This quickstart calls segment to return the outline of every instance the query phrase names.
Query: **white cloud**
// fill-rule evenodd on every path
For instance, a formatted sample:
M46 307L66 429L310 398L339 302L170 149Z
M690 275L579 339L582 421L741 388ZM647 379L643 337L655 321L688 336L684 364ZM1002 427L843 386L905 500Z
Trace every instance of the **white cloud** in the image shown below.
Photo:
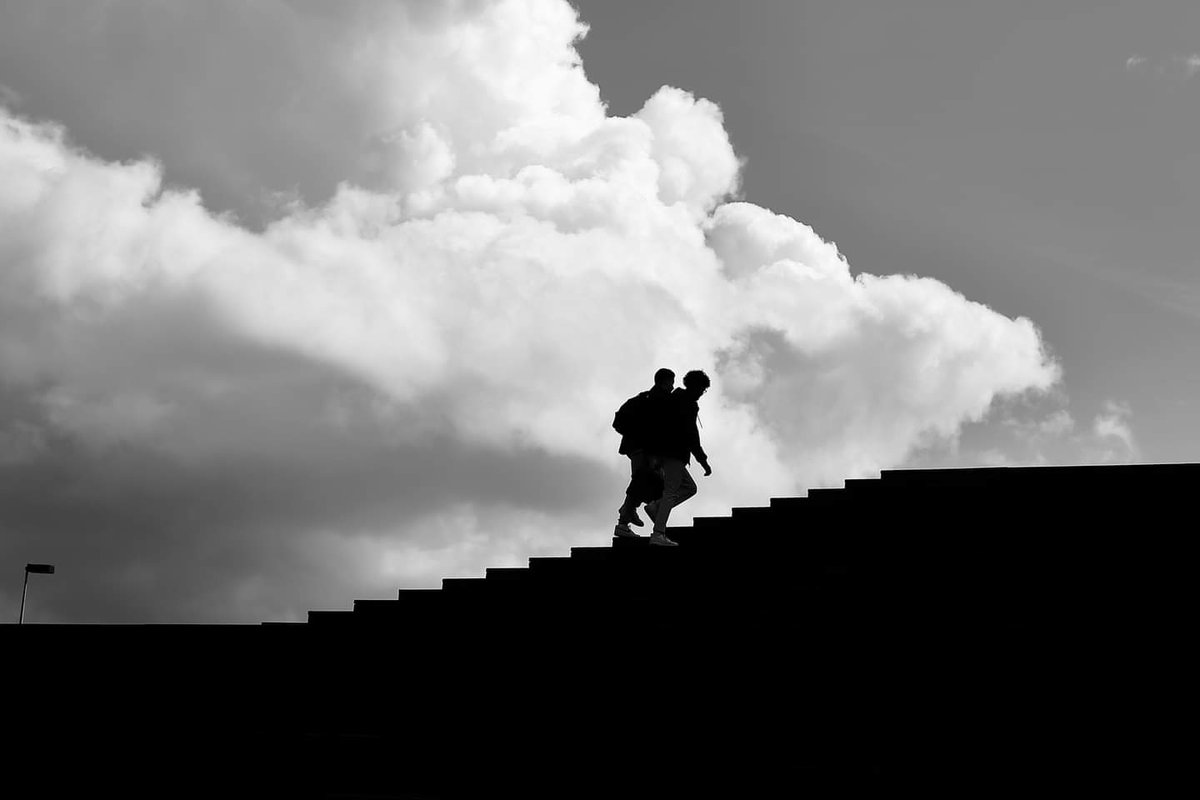
M203 43L224 35L221 64L256 64L229 96L189 59L174 62L204 123L153 160L111 161L70 144L62 128L5 113L0 119L0 387L24 399L24 414L95 454L121 453L133 475L158 464L163 506L210 509L187 494L232 493L231 549L273 540L289 524L298 530L282 549L311 554L314 542L344 536L362 582L456 573L565 542L564 530L605 537L623 479L610 414L661 366L708 369L716 381L701 410L715 473L678 521L896 465L928 436L951 436L1002 396L1049 389L1060 377L1031 321L1004 317L929 278L853 275L839 252L806 225L746 202L724 202L739 189L739 163L715 104L665 86L630 118L608 117L573 48L584 28L564 1L506 0L449 6L363 2L347 8L219 3L195 33ZM286 191L275 174L249 157L275 147L285 150L279 169L325 154L340 183L322 202L291 201L259 231L210 210L197 192L163 184L176 159L216 171L232 166L252 193ZM152 37L125 43L149 91L115 98L131 128L179 103L154 82L152 66L172 56ZM135 4L116 2L90 9L75 64L100 57ZM241 615L278 607L260 598L320 582L286 581L273 565L271 582L245 577ZM196 21L191 3L162 3L146 14L167 35ZM177 546L217 522L194 510ZM28 21L21 9L0 25L0 47ZM107 495L118 508L131 501L133 481ZM51 4L68 29L74 30L74 5ZM105 76L100 68L71 75L80 86ZM296 555L297 570L314 573L310 555ZM84 485L110 479L88 473L77 478ZM254 115L242 103L270 98Z

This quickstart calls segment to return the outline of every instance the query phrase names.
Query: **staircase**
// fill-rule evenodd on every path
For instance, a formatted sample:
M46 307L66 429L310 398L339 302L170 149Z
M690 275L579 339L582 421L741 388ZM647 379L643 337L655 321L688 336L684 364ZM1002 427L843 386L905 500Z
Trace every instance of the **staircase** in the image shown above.
M216 795L423 798L752 796L911 788L952 792L1166 788L1186 763L1177 724L1192 719L1195 544L1189 506L1200 464L899 471L749 508L670 530L680 548L651 547L646 540L615 539L610 547L573 547L568 557L530 559L528 567L488 569L484 577L445 579L441 589L401 589L394 600L356 600L352 610L311 611L307 623L237 626L4 626L0 644L29 658L18 713L58 749L84 741L74 758L111 764L118 750L168 768L174 795L193 789ZM140 788L159 794L165 786L157 779Z

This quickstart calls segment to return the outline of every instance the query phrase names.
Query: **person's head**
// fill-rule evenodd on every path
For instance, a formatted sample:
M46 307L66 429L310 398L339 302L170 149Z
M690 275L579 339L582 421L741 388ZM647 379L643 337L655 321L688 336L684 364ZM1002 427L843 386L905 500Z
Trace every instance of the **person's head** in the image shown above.
M685 374L683 381L686 393L694 399L697 399L706 392L712 383L706 373L700 370L694 370Z
M670 391L674 387L675 374L672 370L665 368L661 368L654 374L654 384L657 389Z

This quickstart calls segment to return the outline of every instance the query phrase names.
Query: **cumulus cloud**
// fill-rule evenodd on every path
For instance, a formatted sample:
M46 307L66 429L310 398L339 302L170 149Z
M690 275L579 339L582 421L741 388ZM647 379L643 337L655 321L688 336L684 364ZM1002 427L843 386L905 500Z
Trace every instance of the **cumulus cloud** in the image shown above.
M716 104L664 86L632 117L609 117L573 46L587 29L565 1L378 2L330 5L303 2L183 3L32 4L2 11L0 52L35 65L62 54L62 93L75 107L68 126L6 110L0 118L0 423L3 551L14 559L73 561L74 584L57 580L52 611L65 619L282 619L415 585L608 538L627 467L615 453L612 410L662 366L709 369L715 385L702 404L703 433L716 473L679 521L897 465L928 437L950 437L1005 396L1048 390L1060 377L1031 320L1007 318L929 278L853 274L838 250L803 223L738 200L740 164ZM106 158L91 138L132 137L151 157ZM110 109L83 98L98 75L114 87ZM24 35L51 54L10 50ZM191 173L218 199L179 180Z

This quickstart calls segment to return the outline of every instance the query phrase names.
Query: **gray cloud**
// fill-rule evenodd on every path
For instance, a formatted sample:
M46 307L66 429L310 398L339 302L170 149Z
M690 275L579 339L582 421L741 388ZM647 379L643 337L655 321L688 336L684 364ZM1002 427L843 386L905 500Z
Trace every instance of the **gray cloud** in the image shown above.
M1138 449L1130 422L1132 411L1128 404L1109 399L1105 404L1103 410L1096 416L1092 426L1093 434L1111 446L1115 445L1115 452L1125 454L1130 461L1138 455Z
M986 418L963 426L951 436L931 439L909 456L904 465L915 468L989 465L994 466L1022 466L1080 464L1117 464L1134 463L1141 457L1131 408L1128 403L1109 400L1089 415L1091 422L1078 420L1069 407L1071 401L1060 385L1051 391L1007 396L994 403Z
M1125 65L1127 70L1134 73L1148 75L1162 80L1177 81L1187 81L1196 76L1200 69L1200 54L1195 53L1185 54L1176 53L1152 58L1138 55L1133 55L1127 59Z
M389 443L388 426L374 424L370 413L355 415L355 431L348 433L320 423L327 404L366 391L310 367L307 379L290 381L296 391L285 404L244 410L215 424L252 427L265 442L273 425L282 435L273 449L258 443L247 454L182 460L136 445L89 446L55 433L55 426L38 415L30 398L7 392L4 405L9 423L37 433L39 448L24 459L0 464L0 561L50 561L60 568L55 580L37 591L55 619L77 621L210 621L302 618L306 608L343 607L355 596L389 596L399 584L437 586L446 563L395 565L402 575L389 574L387 560L404 557L394 544L435 552L445 547L437 517L464 507L505 527L516 517L560 519L582 527L588 518L603 517L622 484L603 464L534 450L499 452L448 439L398 445ZM488 547L488 554L461 558L456 567L479 572L505 548Z
M22 100L21 96L12 88L0 83L0 106L16 109L21 104Z

